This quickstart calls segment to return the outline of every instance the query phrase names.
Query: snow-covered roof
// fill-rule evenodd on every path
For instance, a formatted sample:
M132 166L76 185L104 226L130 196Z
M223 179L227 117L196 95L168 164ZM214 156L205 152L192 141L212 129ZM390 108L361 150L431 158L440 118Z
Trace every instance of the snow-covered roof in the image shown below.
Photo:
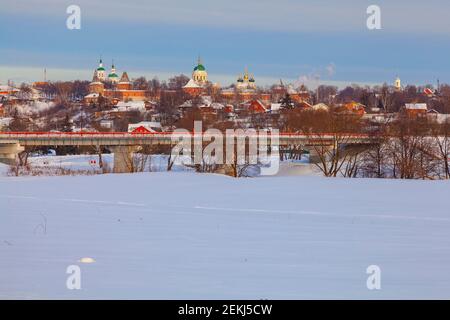
M160 122L152 121L143 121L135 124L131 124L129 125L146 126L154 128L161 128L161 124Z
M17 89L8 85L0 85L0 91L3 92L18 92L21 91Z
M119 101L116 105L116 107L133 108L141 109L145 109L145 102L143 101L130 101L126 102L122 101Z
M6 117L4 118L0 118L0 126L8 126L11 122L14 119L10 117Z
M405 108L409 110L427 110L427 104L425 103L412 103L410 104L405 104Z
M313 106L312 107L313 110L329 110L329 108L326 104L322 103L319 103Z
M116 106L113 110L115 112L119 112L138 111L144 111L146 110L144 101L128 101L130 102L119 101Z
M192 101L190 100L185 101L183 104L182 104L178 107L180 108L190 108L194 105L192 105Z
M99 94L97 93L91 93L87 95L86 94L85 98L98 98L99 96Z
M233 88L225 88L227 89L222 89L221 92L223 94L234 94L234 92L235 92Z
M162 127L160 122L147 121L143 121L135 124L129 124L128 127L128 132L132 132L137 129L142 127L143 128L144 128L151 132L156 132L155 128L160 130Z
M214 102L215 103L210 104L210 105L213 109L217 109L221 110L219 109L224 109L225 106L223 104Z
M213 102L212 98L209 96L202 96L201 98L203 103L209 105Z
M270 110L275 111L276 111L280 110L281 106L281 104L279 103L272 103L270 107Z
M191 78L188 82L183 88L202 88L192 79Z

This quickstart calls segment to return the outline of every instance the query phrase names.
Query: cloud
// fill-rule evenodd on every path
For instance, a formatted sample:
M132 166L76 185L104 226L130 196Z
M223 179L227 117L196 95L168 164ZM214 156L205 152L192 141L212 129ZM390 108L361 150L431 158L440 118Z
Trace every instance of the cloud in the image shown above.
M309 87L317 87L322 81L323 83L323 79L329 79L335 75L336 71L336 67L334 63L331 63L321 69L320 67L318 71L314 71L304 75L300 75L294 82L295 86L305 85ZM325 80L326 82L330 82L330 80Z
M326 68L327 73L328 77L331 77L335 75L336 71L336 67L334 63L330 63Z
M373 2L366 0L342 0L338 1L320 0L244 0L216 0L212 1L200 0L130 0L126 1L120 0L101 1L97 0L77 0L76 4L81 7L83 19L119 23L170 24L239 29L298 32L363 32L406 33L413 34L417 32L450 35L450 19L446 18L450 7L450 3L446 0L429 0L425 3L417 0L398 0L394 1L378 0L377 5L381 6L382 30L370 31L366 29L367 8ZM16 0L2 3L2 12L17 15L39 17L53 16L63 19L66 15L65 10L74 1L60 0Z

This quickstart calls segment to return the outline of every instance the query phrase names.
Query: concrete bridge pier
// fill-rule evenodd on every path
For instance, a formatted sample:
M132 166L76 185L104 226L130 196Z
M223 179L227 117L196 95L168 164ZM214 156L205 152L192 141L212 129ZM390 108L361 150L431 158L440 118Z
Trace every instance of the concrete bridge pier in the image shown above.
M309 162L312 163L321 163L321 156L327 158L325 159L329 160L330 154L329 154L332 150L333 146L318 146L317 149L313 147L308 147L307 149L309 152Z
M320 156L319 158L319 154L314 148L310 148L312 149L309 149L309 163L320 163L321 161Z
M0 145L0 162L9 165L15 165L17 156L20 152L24 151L24 147L23 147L17 142L9 142L3 143L3 141Z
M136 146L111 146L107 148L114 154L114 166L113 173L130 173L134 172L134 167L133 156L135 152L140 148Z

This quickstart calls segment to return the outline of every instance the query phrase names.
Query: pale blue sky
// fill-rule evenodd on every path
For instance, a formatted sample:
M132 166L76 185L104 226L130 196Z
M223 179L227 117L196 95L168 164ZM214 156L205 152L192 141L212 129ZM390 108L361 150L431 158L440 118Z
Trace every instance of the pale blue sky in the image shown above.
M425 84L435 83L437 78L444 82L450 82L450 21L447 17L450 7L450 3L444 0L414 1L399 0L391 1L342 0L338 1L314 0L305 1L283 0L272 1L260 0L227 0L148 0L110 1L89 0L20 0L10 1L0 0L0 22L0 82L12 79L17 82L41 80L43 68L47 68L49 79L89 79L101 54L108 68L113 58L120 72L126 69L132 78L142 75L164 79L172 75L182 73L189 74L198 54L202 56L211 80L227 86L247 66L260 84L268 84L281 78L287 81L299 80L312 86L318 83L371 83L392 82L397 73L407 83ZM382 30L369 31L366 27L366 9L371 3L381 6ZM65 25L67 7L70 3L81 6L82 30L68 30Z

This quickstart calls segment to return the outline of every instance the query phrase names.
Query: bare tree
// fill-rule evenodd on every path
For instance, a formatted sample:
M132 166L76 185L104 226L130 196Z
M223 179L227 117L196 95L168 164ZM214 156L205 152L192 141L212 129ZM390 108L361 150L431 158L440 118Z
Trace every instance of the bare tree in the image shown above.
M389 149L388 153L391 157L392 172L394 178L409 179L433 179L435 175L436 163L437 158L427 135L427 123L421 119L413 119L403 118L390 127Z
M361 129L361 122L358 116L350 115L340 115L332 113L328 113L323 119L325 121L325 128L321 128L322 131L317 131L311 128L313 130L304 133L310 136L311 150L318 161L313 161L326 177L336 177L339 172L342 172L343 167L357 152L354 150L348 150L347 146L354 133L359 133ZM349 167L343 171L349 174L355 170L354 166L351 170L351 163ZM354 158L355 163L352 165L355 165L357 158Z
M386 137L379 137L371 146L367 151L363 153L362 166L362 172L363 176L371 178L385 178L387 173L386 172L388 157L387 149L388 149Z
M393 102L393 95L391 91L391 90L387 84L385 84L380 88L379 95L380 102L384 111L384 113L388 113L391 109L391 106Z
M440 160L444 178L449 180L450 176L450 168L449 164L450 156L450 121L446 120L443 124L437 124L433 127L432 134L433 140L436 147L437 152L437 156L438 156Z

